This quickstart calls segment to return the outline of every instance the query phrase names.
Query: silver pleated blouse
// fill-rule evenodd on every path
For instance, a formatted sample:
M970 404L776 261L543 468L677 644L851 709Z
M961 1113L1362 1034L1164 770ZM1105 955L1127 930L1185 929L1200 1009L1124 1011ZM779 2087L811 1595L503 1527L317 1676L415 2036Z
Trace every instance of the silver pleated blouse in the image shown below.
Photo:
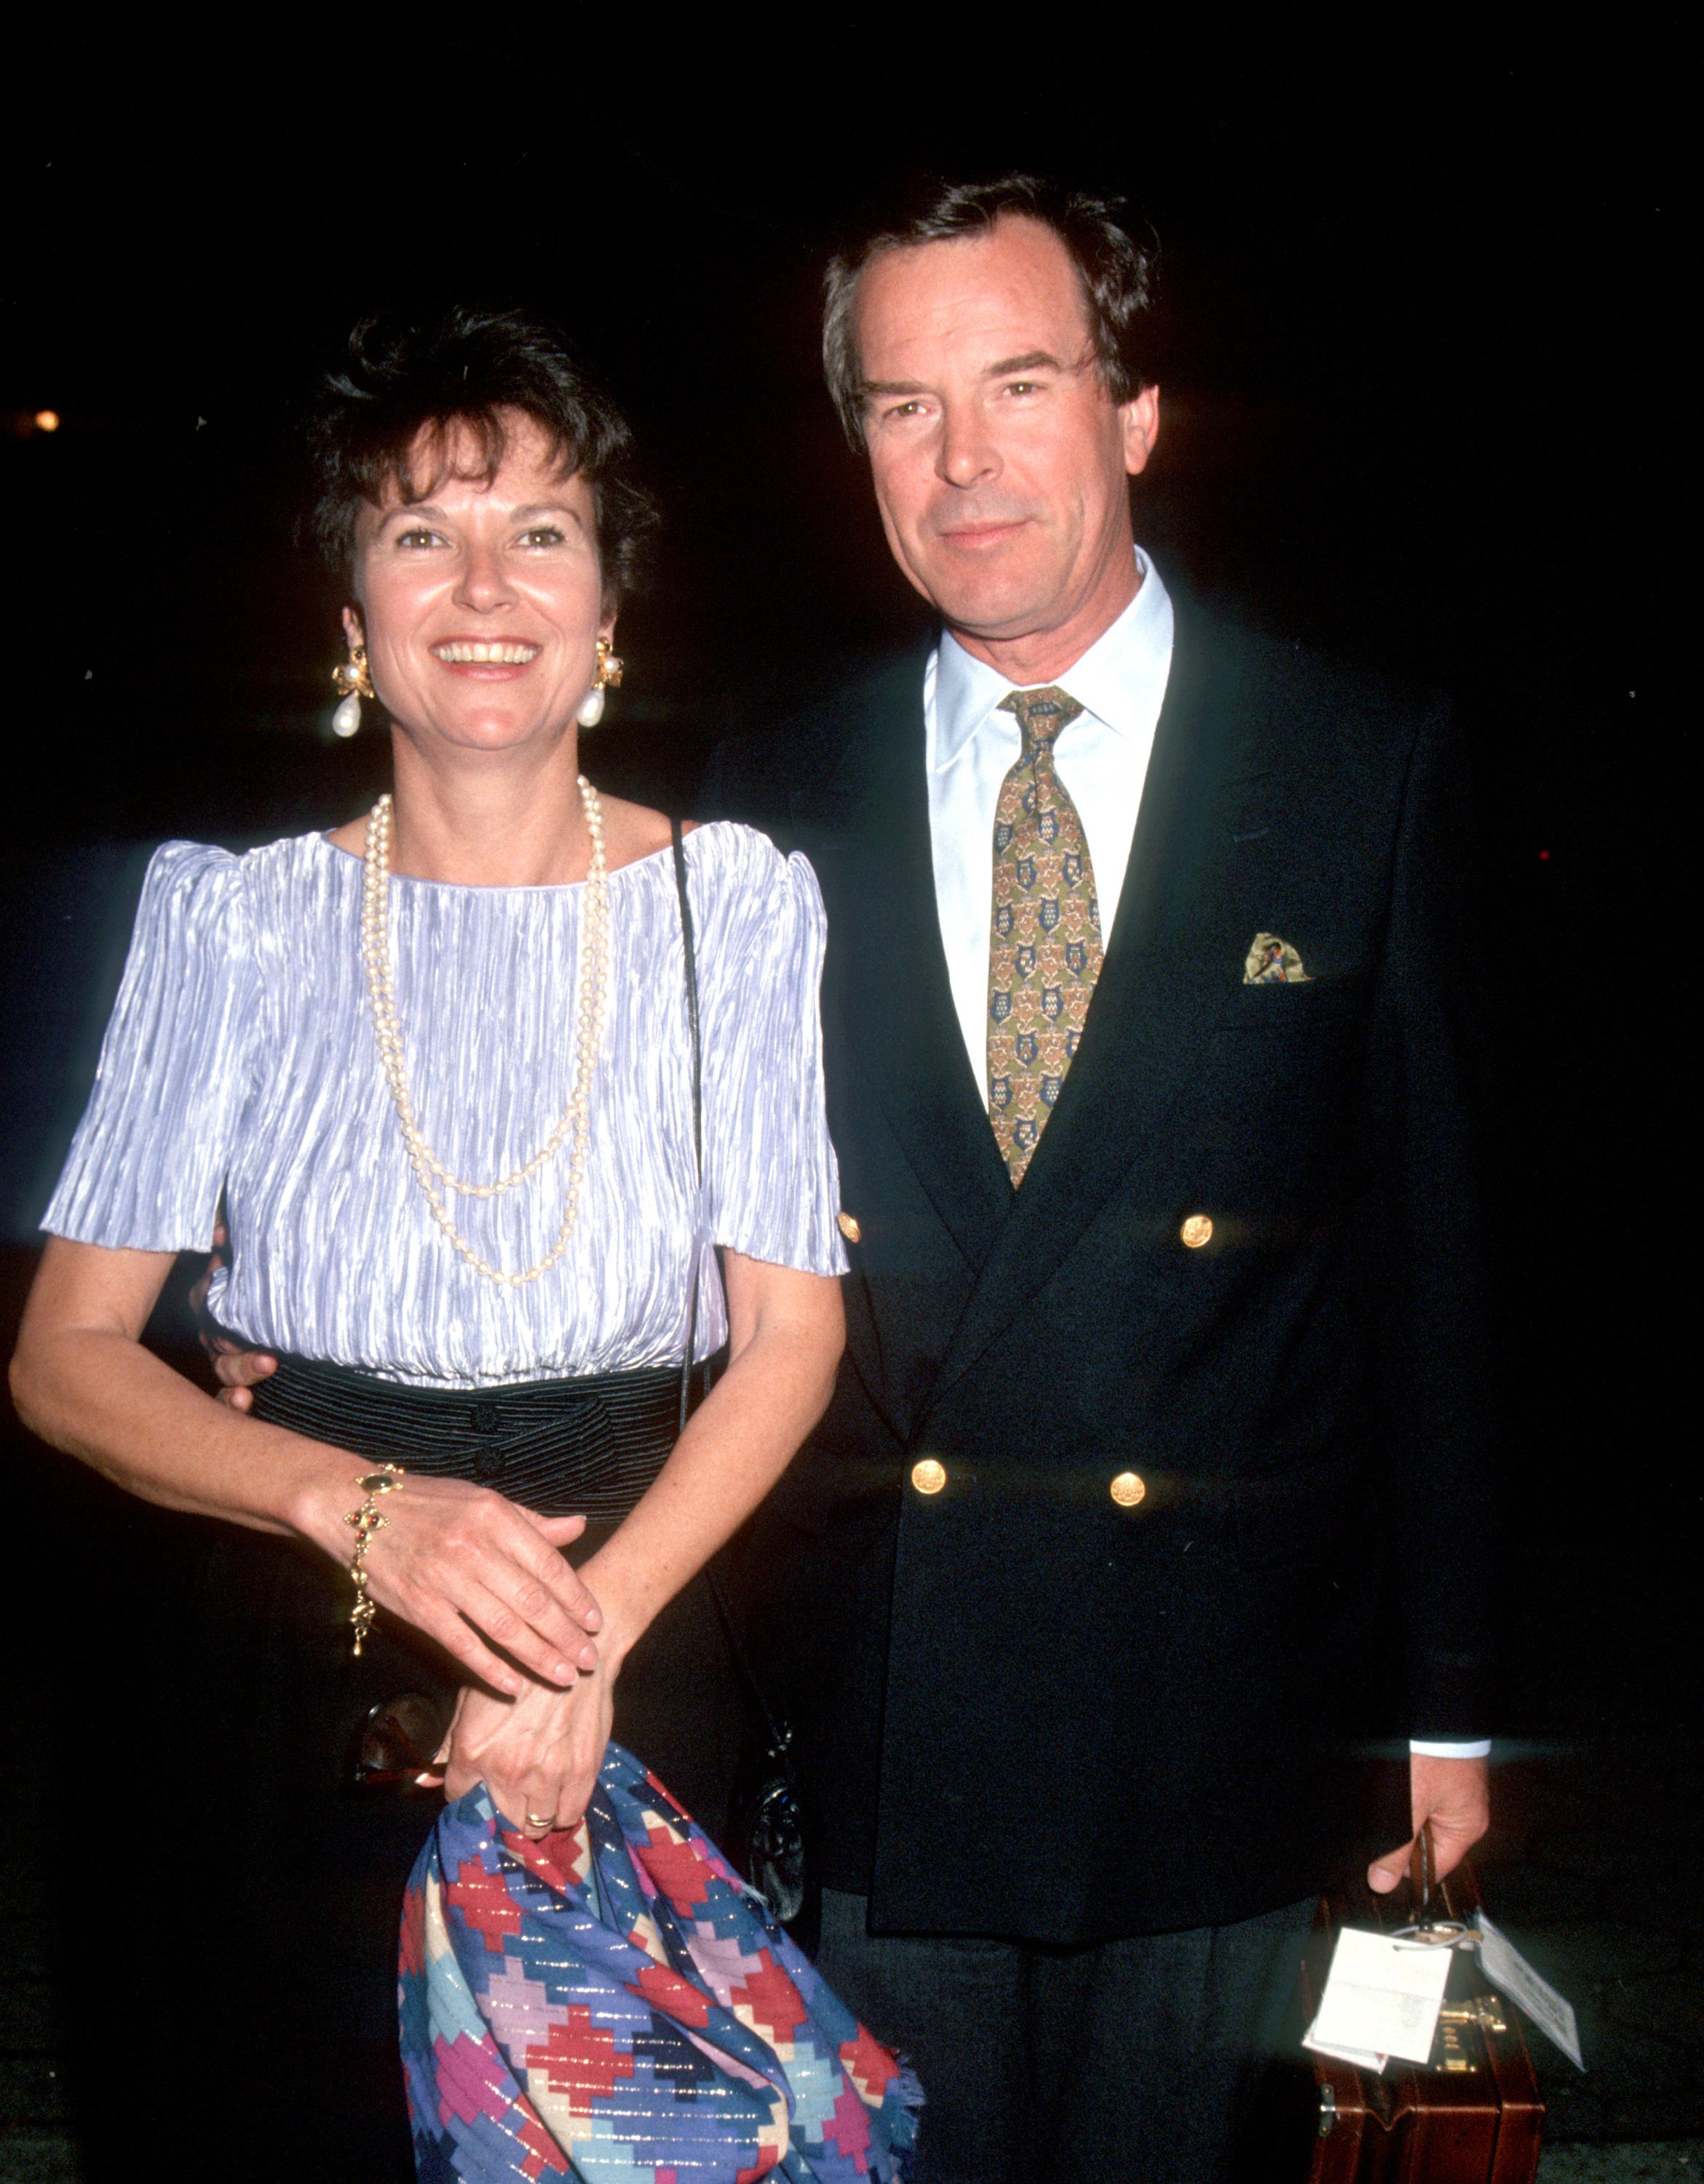
M152 1251L207 1250L222 1195L231 1235L229 1270L215 1277L209 1308L248 1341L430 1388L487 1385L670 1363L683 1355L692 1253L701 1260L699 1356L714 1351L727 1334L713 1247L824 1275L844 1271L836 1165L825 1122L818 996L826 921L814 872L751 829L718 822L687 837L704 1039L704 1178L695 1178L682 936L672 858L665 850L610 874L611 991L591 1102L586 1173L577 1227L563 1258L540 1279L516 1289L480 1277L443 1237L415 1178L376 1051L359 954L362 864L315 833L237 855L191 842L168 843L153 858L94 1089L42 1227L72 1240ZM575 1064L576 951L583 887L471 888L393 877L390 917L396 993L415 1111L427 1139L454 1174L476 1182L510 1173L546 1140L567 1101ZM570 1142L526 1183L493 1200L448 1199L463 1235L499 1268L523 1271L549 1251L561 1222Z

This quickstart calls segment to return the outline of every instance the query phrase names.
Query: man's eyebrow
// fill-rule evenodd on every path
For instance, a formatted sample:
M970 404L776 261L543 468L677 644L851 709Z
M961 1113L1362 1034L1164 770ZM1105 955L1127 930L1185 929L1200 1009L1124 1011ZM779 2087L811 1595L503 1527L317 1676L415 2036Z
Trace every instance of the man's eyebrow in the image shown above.
M983 376L986 377L1001 377L1042 369L1049 369L1063 372L1072 368L1050 352L1034 350L998 361L986 367Z
M1035 350L996 361L983 369L983 377L995 378L1046 369L1063 372L1080 367L1069 366L1050 351ZM931 391L924 383L911 382L863 382L859 384L858 393L861 401L878 398L907 398L924 394Z

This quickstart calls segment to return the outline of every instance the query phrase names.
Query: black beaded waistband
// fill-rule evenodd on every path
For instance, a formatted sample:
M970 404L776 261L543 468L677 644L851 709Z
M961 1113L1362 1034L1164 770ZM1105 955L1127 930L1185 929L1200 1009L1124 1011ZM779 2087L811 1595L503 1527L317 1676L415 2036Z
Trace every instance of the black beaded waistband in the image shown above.
M276 1373L254 1388L253 1415L373 1461L392 1461L415 1473L477 1481L542 1515L582 1513L592 1522L618 1523L628 1514L660 1470L678 1435L681 1369L666 1367L468 1390L420 1389L386 1381L348 1368L287 1355L280 1355Z

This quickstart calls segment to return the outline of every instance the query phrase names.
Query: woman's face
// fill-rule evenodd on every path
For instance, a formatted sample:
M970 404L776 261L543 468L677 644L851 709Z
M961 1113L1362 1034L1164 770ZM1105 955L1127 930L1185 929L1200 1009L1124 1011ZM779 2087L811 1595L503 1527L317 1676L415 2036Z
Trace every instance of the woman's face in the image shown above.
M404 506L393 483L381 508L364 508L357 532L356 591L361 613L344 612L351 643L365 641L374 688L393 718L418 744L500 752L567 728L595 678L597 637L613 633L614 615L605 605L591 489L582 475L563 476L544 431L523 413L508 412L505 460L488 484L482 477L478 443L464 429L451 431L445 474L425 500ZM417 448L417 467L430 473L433 449Z

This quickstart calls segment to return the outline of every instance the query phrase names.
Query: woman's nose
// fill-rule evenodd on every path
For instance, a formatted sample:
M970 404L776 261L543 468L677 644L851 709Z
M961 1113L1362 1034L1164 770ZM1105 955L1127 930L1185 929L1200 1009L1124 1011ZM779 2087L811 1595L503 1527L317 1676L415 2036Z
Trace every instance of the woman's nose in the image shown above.
M476 547L470 549L464 562L456 595L459 602L482 611L504 604L511 594L500 557L494 552Z

